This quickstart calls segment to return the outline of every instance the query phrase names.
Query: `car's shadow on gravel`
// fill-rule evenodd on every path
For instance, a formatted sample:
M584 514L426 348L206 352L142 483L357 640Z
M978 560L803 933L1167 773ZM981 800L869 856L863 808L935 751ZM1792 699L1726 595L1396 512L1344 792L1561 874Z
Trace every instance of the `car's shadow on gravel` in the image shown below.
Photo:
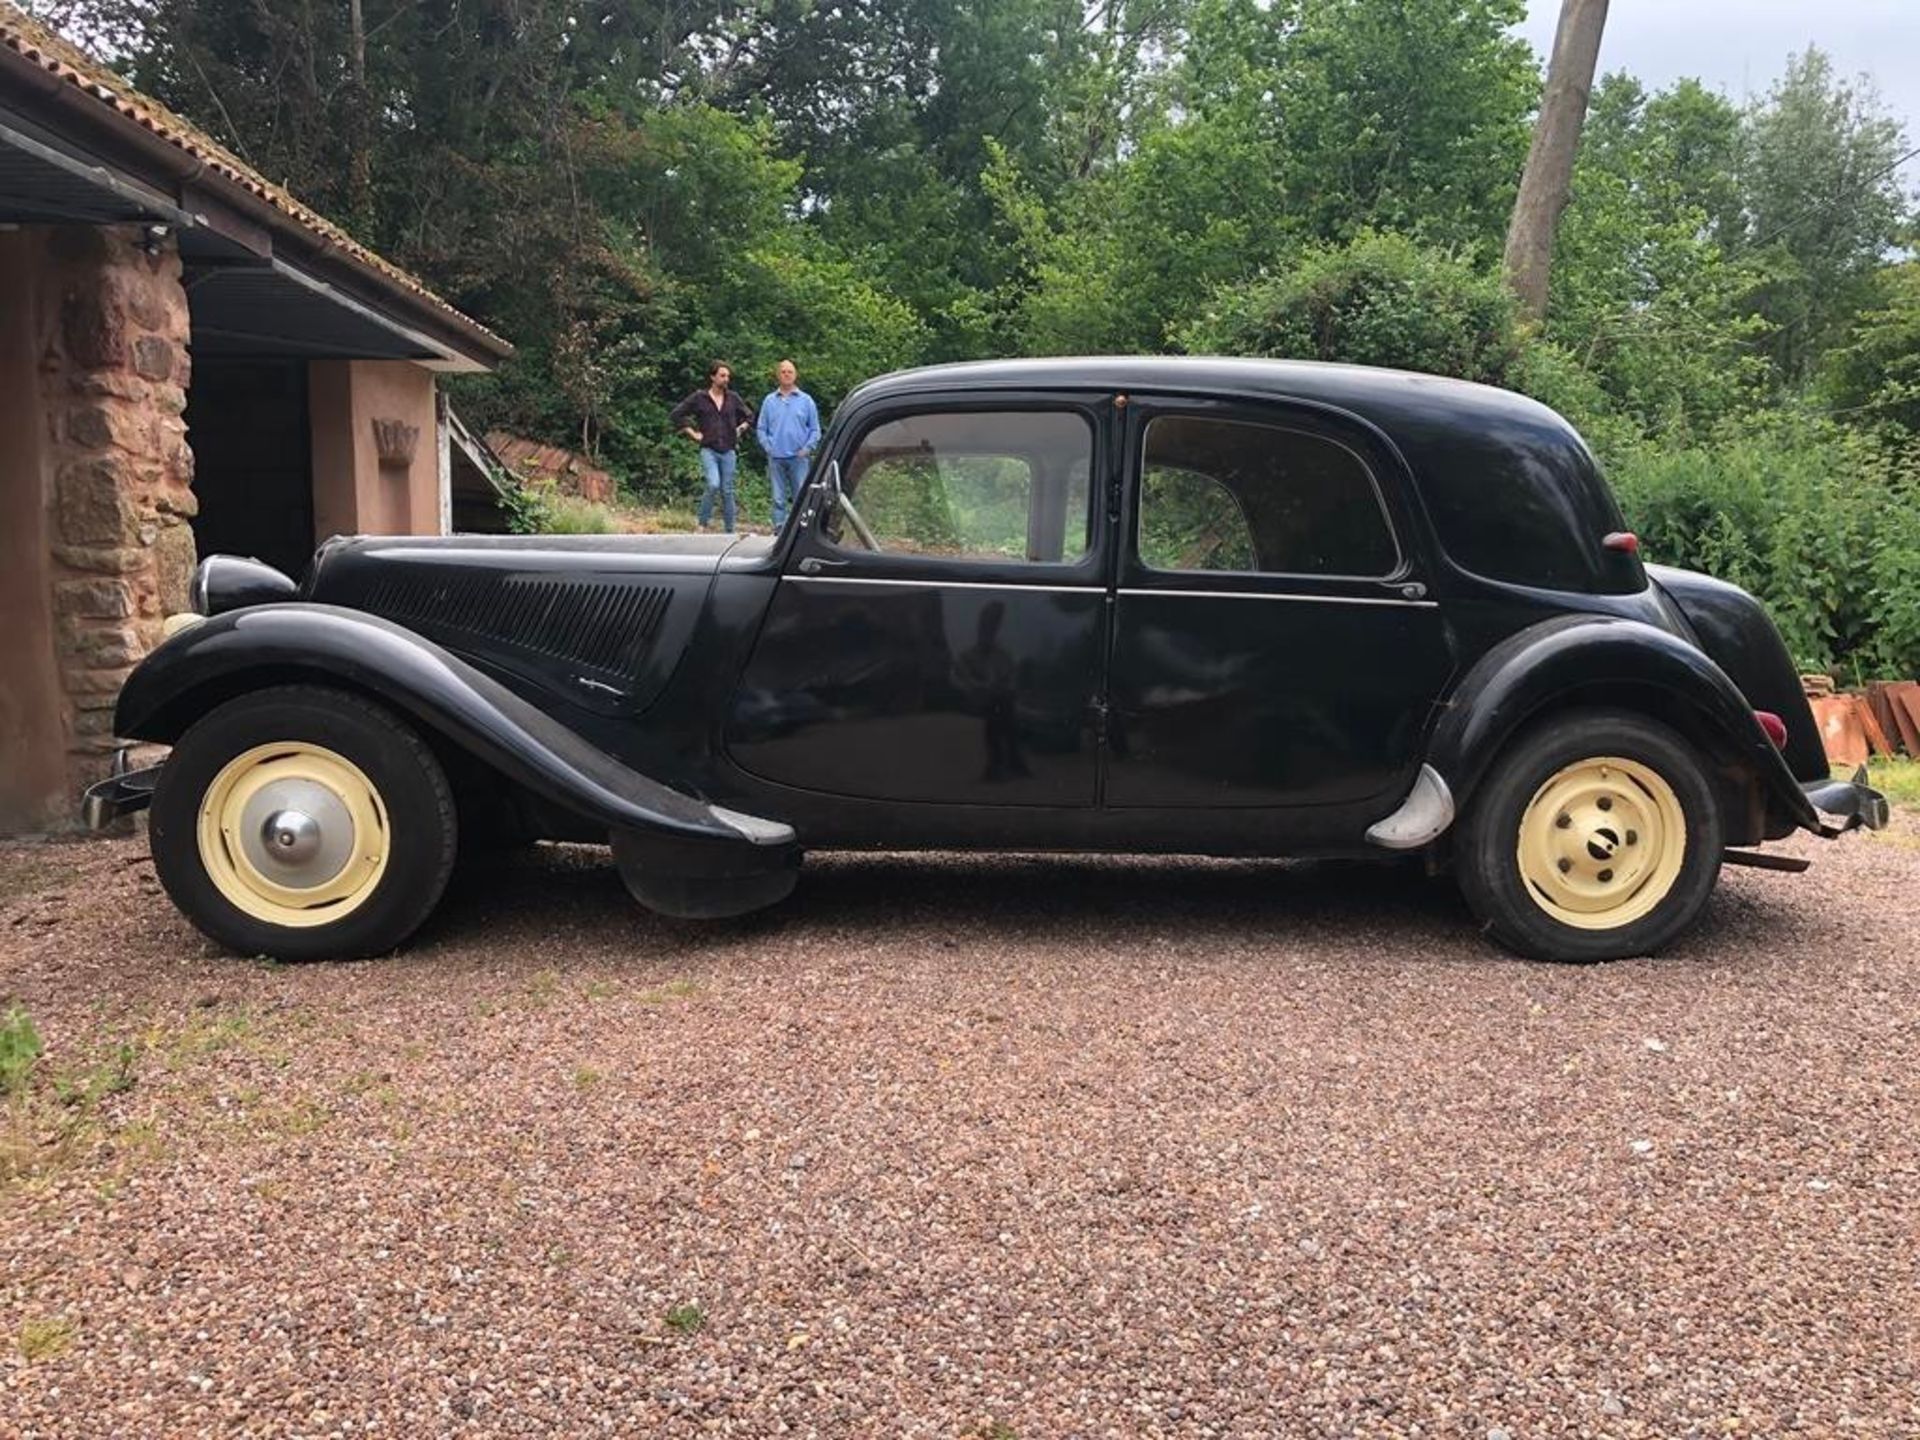
M1124 938L1162 931L1189 941L1208 937L1295 939L1365 932L1369 942L1425 951L1444 941L1483 954L1472 918L1450 880L1429 877L1409 862L1214 860L1185 857L994 854L810 854L793 896L768 910L731 920L690 922L654 916L627 895L604 849L581 846L541 846L464 865L423 939L443 947L516 932L549 933L558 925L585 943L662 939L682 947L818 929L844 942L849 931L871 930L875 940L996 928L1026 940Z

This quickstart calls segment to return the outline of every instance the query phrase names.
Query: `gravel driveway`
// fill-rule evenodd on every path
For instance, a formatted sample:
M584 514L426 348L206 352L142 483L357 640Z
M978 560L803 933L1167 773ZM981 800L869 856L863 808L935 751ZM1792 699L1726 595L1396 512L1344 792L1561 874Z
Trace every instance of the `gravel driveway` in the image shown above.
M1823 848L1804 877L1729 870L1702 932L1665 960L1568 969L1513 961L1478 940L1450 887L1360 867L1087 859L826 857L774 916L698 929L637 912L598 851L548 849L467 874L415 948L385 962L284 968L220 957L172 913L137 842L0 849L0 981L37 1019L48 1053L7 1114L12 1179L0 1178L0 1435L1109 1436L1915 1436L1920 1430L1920 827Z

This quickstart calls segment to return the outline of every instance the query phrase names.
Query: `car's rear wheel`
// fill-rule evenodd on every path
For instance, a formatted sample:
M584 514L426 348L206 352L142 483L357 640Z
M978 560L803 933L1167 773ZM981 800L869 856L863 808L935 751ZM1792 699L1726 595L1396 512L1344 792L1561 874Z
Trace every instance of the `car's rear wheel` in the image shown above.
M162 769L151 812L150 837L157 873L175 904L203 932L229 949L291 961L382 954L404 941L430 913L445 888L458 840L453 799L441 766L421 736L390 710L358 695L321 686L285 686L234 699L209 713L183 735Z
M1682 737L1661 724L1629 712L1583 711L1556 718L1522 737L1501 755L1468 810L1457 860L1461 887L1470 905L1498 940L1522 954L1545 960L1592 961L1657 952L1697 920L1717 880L1723 849L1723 823L1702 758Z

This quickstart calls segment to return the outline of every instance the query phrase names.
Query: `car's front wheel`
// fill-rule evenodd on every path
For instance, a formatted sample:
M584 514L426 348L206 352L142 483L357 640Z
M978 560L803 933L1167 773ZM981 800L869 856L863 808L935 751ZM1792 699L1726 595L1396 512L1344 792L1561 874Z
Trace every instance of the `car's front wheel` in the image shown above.
M1656 952L1698 919L1717 880L1723 849L1723 822L1701 757L1679 734L1645 717L1630 712L1584 711L1553 718L1504 751L1469 807L1456 863L1464 896L1497 940L1531 958L1562 961L1595 961Z
M385 707L353 693L321 686L284 686L237 698L209 712L183 735L161 771L151 811L150 838L157 874L176 905L201 931L232 950L290 961L382 954L404 941L430 913L446 886L458 838L453 798L441 765L419 734Z

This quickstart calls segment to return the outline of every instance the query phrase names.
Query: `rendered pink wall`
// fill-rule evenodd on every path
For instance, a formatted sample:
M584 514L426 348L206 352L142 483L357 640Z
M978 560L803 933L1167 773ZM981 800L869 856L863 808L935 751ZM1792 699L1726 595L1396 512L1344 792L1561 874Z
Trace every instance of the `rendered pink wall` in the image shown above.
M436 445L434 376L429 370L407 361L314 361L309 369L315 541L337 534L433 534L439 531L439 482ZM391 422L416 431L410 461L381 461L374 422Z

